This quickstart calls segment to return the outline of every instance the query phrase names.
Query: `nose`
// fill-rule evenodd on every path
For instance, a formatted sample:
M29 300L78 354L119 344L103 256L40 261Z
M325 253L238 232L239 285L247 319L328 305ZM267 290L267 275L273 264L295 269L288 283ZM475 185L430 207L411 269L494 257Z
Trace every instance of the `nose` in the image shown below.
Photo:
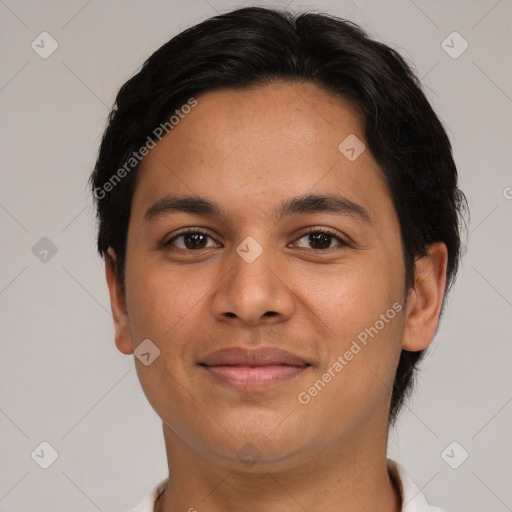
M262 323L278 323L290 318L293 313L295 306L294 294L286 281L281 261L279 265L278 259L271 249L254 243L253 238L248 245L240 244L238 250L229 255L229 272L220 282L213 295L212 305L214 316L221 321L239 322L250 325L256 325ZM254 255L260 253L254 260Z

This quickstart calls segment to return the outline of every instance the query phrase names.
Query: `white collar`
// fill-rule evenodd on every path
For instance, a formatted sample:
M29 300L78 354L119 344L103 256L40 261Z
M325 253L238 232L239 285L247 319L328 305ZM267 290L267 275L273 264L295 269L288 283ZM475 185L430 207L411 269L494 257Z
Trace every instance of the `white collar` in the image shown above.
M401 488L402 502L402 512L443 512L440 508L429 506L423 494L408 476L403 467L390 459L387 459L388 468L397 476ZM154 512L154 505L157 498L167 486L168 478L162 480L148 492L142 501L134 508L129 512Z
M402 508L401 512L443 512L440 508L431 506L428 503L425 497L421 491L408 476L404 468L399 464L387 458L387 467L398 477L397 479L399 484L402 502Z

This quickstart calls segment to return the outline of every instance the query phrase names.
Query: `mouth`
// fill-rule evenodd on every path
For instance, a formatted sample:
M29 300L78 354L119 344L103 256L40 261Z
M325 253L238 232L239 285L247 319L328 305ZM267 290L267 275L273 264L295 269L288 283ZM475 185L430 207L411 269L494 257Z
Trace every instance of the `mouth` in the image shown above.
M262 390L282 382L296 378L307 370L311 365L302 358L286 351L271 347L251 350L235 347L214 352L205 357L199 364L216 382L220 382L244 391L251 391Z

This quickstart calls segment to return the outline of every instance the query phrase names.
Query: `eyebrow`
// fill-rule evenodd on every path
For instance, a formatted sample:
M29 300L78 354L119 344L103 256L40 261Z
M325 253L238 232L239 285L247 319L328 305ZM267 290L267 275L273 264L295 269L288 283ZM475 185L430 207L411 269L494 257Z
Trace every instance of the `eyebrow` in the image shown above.
M287 199L276 209L271 212L276 223L286 217L290 216L316 212L323 212L352 217L367 224L371 224L371 219L367 210L363 207L344 197L330 194L322 195L309 194L301 197L295 197ZM226 219L230 216L221 206L204 197L198 196L166 196L153 204L144 215L144 222L148 222L164 215L180 212L205 216L211 216Z

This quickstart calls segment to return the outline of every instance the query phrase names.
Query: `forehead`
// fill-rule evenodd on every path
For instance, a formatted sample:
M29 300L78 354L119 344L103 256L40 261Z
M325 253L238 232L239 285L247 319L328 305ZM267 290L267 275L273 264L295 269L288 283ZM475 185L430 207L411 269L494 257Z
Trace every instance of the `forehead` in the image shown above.
M308 82L286 83L281 82L243 89L223 89L204 93L197 98L198 108L186 119L188 127L195 133L200 149L202 136L205 142L214 140L218 148L224 150L231 145L253 150L260 145L271 146L273 141L280 144L283 151L298 145L305 146L317 145L322 148L333 141L337 141L343 133L358 133L363 138L364 128L363 118L352 103L340 96L329 93Z
M273 198L312 193L343 192L345 196L358 202L379 194L387 194L381 172L367 147L354 161L339 149L345 140L356 141L364 148L364 125L362 117L357 110L348 100L324 91L311 83L278 83L244 89L223 89L207 92L197 96L197 106L174 127L143 160L134 201L155 202L165 194L176 193L215 197L234 206L237 198L242 209L255 208Z

